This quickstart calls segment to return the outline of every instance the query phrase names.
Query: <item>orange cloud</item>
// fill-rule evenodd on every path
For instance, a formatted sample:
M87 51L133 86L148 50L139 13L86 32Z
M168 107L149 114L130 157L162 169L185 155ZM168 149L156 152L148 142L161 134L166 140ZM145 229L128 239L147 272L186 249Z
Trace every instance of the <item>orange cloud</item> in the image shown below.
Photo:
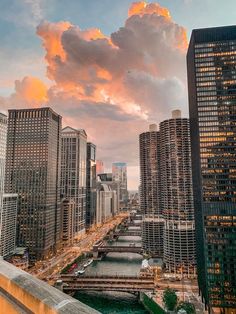
M16 102L22 104L30 104L31 106L35 106L37 107L39 105L44 104L48 101L47 92L47 87L42 81L37 78L33 77L24 77L22 81L17 80L16 82L15 80L15 93L16 94L12 95L12 101L13 99L16 104Z
M156 15L162 16L168 19L171 19L170 13L168 9L166 8L161 7L158 3L152 3L148 4L144 1L140 1L142 2L134 2L131 6L128 12L128 16L137 15L143 16L145 14L150 14L148 15L154 14L158 14Z

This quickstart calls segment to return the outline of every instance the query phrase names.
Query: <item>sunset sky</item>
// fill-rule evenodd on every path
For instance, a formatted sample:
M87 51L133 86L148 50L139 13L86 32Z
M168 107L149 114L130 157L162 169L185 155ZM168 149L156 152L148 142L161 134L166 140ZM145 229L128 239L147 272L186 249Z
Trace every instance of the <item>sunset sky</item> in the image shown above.
M148 129L148 123L159 122L169 117L172 109L181 108L185 117L188 113L187 102L185 57L189 37L193 28L236 24L236 0L162 0L158 2L135 2L128 0L0 0L0 111L6 112L7 108L16 108L50 106L63 117L63 126L69 125L76 128L84 128L88 135L88 139L97 145L97 158L103 160L108 171L113 161L128 162L129 189L137 189L139 182L138 134Z

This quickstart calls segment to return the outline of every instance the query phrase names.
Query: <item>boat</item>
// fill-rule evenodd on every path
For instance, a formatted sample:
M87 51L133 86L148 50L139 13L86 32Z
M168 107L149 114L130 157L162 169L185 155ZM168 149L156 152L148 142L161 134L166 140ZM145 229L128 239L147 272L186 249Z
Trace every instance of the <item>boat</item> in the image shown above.
M85 268L94 262L93 261L92 259L88 261L82 266Z
M86 271L83 269L76 271L75 274L77 276L82 274Z

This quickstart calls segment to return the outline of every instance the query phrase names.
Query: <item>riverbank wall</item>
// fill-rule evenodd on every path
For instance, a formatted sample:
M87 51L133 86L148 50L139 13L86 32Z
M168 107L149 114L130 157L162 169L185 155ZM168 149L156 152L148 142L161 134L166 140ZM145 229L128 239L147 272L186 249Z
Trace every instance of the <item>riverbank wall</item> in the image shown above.
M140 301L148 312L152 314L166 314L165 310L158 304L157 304L155 300L147 294L142 292L140 294Z

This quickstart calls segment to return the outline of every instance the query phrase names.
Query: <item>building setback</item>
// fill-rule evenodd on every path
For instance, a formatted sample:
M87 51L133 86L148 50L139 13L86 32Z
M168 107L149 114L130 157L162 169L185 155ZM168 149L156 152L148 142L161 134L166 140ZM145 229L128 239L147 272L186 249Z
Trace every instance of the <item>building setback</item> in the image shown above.
M94 225L96 221L96 147L95 145L91 143L87 143L87 159L86 180L86 228L88 228Z
M86 207L86 179L87 145L87 136L85 131L81 129L77 130L67 126L62 131L62 149L61 172L61 197L69 199L74 201L75 205L74 232L76 238L80 233L85 231Z
M59 188L60 168L61 146L61 117L50 108L41 108L37 109L29 109L9 110L8 124L6 174L5 189L6 193L17 193L19 201L18 206L17 229L17 246L29 247L30 256L31 260L42 259L54 252L60 241L60 192Z
M181 113L178 109L172 112L172 118L164 121L160 123L160 143L161 150L160 154L161 192L160 204L165 222L164 227L164 262L167 270L172 273L186 274L190 276L195 273L195 234L194 213L193 200L192 181L191 160L190 141L189 120L185 118L181 118Z
M140 206L143 217L142 226L142 246L145 252L153 256L157 256L162 257L163 253L163 230L164 222L162 216L162 211L160 205L161 188L160 173L160 135L155 124L150 125L149 131L140 134L139 139L140 172Z
M203 297L211 310L217 310L222 313L235 313L236 305L236 183L236 26L223 27L193 30L187 56L189 102L192 158L194 200L197 244L197 266L199 287Z

